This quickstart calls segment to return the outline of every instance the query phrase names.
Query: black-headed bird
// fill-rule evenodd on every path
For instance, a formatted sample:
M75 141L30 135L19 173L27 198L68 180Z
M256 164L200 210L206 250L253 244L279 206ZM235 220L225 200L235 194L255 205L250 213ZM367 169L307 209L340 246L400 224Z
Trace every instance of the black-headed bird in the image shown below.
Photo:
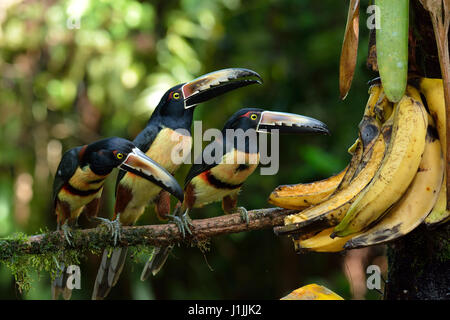
M240 212L243 220L248 223L247 209L237 206L237 200L238 194L247 178L254 172L258 165L260 159L259 144L260 134L266 134L277 128L280 133L290 133L303 134L307 133L322 134L329 134L329 130L325 124L318 120L300 115L280 112L267 111L257 108L246 108L238 111L227 121L222 130L222 138L214 141L204 148L210 150L212 157L219 161L205 161L205 154L201 155L203 159L192 166L185 179L184 200L180 207L175 210L186 218L185 229L189 232L189 211L193 208L198 208L213 202L222 201L222 207L225 213ZM156 247L152 256L145 266L140 279L144 280L151 274L155 275L161 268L165 262L173 246ZM216 150L223 150L217 158ZM236 133L227 135L229 130ZM254 135L247 134L253 130Z
M232 90L260 82L261 77L254 71L240 68L230 68L209 73L189 82L175 86L165 93L151 116L145 128L133 141L138 148L173 174L184 161L174 160L173 155L180 148L190 151L192 143L191 130L195 106ZM119 174L116 185L116 199L113 219L121 225L133 225L144 212L146 207L150 204L154 204L157 216L163 220L170 218L181 228L183 224L177 216L169 217L170 209L170 199L169 194L157 186L129 172ZM127 252L127 248L116 248L104 251L93 290L92 299L102 299L106 297L113 286L117 283L125 262ZM188 157L189 153L184 154Z
M58 230L62 228L66 240L71 244L71 229L76 223L80 215L83 211L90 219L97 217L101 197L105 180L115 167L125 172L131 172L175 195L179 200L183 199L183 191L177 182L169 172L147 156L130 141L117 137L113 137L94 142L88 145L81 146L71 149L64 154L58 166L54 180L53 189L53 195L54 211L57 216ZM64 299L70 299L71 292L64 281L65 277L61 274L52 284L52 296L55 300L62 292ZM64 273L64 266L60 266L60 273Z

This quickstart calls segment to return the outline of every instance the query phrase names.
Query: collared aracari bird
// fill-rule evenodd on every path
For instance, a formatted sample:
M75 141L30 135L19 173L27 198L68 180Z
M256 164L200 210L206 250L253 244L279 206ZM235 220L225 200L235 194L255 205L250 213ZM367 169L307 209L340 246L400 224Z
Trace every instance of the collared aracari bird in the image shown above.
M89 144L71 149L64 154L57 169L53 187L53 193L54 211L57 216L57 222L58 228L63 230L66 240L70 243L71 234L70 230L76 223L82 211L90 218L96 218L105 180L115 167L125 172L130 172L161 187L174 195L179 199L183 199L183 190L169 172L147 156L130 141L116 137L112 137ZM66 287L65 278L62 274L52 283L52 298L57 298L61 292L65 299L69 299L72 291ZM60 266L60 273L64 273L64 266Z
M222 201L222 207L225 213L240 212L243 220L248 223L247 209L241 207L237 208L237 196L247 178L252 174L259 164L259 134L272 132L271 130L278 129L280 133L290 133L303 134L307 133L324 134L330 134L327 126L319 120L295 114L267 111L257 108L246 108L238 111L227 121L222 130L222 139L217 139L204 148L210 150L217 162L209 160L205 161L205 154L203 154L202 161L198 161L192 166L185 179L184 196L184 201L176 210L179 214L184 212L187 221L189 221L188 212L193 208L198 208L213 202ZM143 281L151 274L155 275L161 268L165 262L173 246L156 247L151 259L147 262L141 275ZM248 135L249 139L243 139L252 128L256 140L252 140L252 135ZM214 150L224 150L220 157L216 157ZM228 129L234 130L234 135L227 136ZM189 225L186 225L186 230L190 232Z
M209 73L189 82L172 87L164 94L149 120L146 127L134 140L135 145L173 174L182 164L172 158L172 152L178 147L183 146L184 150L191 150L192 140L190 133L193 119L194 107L199 104L232 90L256 83L261 83L261 77L253 70L238 68L230 68ZM148 182L129 172L119 174L116 185L116 199L114 211L114 220L122 225L133 225L144 212L145 208L150 204L155 204L155 210L158 217L163 220L167 219L170 212L170 199L169 194L156 185ZM104 251L93 290L92 299L104 299L117 282L125 262L127 252L127 248L116 248ZM170 217L181 229L182 225L178 217ZM183 129L184 134L176 129Z

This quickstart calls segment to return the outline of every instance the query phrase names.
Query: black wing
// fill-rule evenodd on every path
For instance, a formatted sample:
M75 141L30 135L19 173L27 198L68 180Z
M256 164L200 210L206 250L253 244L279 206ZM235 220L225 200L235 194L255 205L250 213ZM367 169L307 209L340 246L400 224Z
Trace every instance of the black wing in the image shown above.
M205 163L202 153L201 158L201 163L197 160L191 167L185 179L185 188L191 180L198 175L202 173L211 169L219 164L218 162L209 163ZM209 148L211 151L212 149L211 154L214 158L215 154L214 150L219 150L217 149L222 148L222 156L226 154L226 147L224 143L220 140L215 140L209 144L204 149Z
M53 187L53 200L55 204L55 200L56 202L57 195L66 182L67 183L73 175L77 169L79 165L79 153L82 147L77 147L72 149L71 149L64 154L58 166L54 180Z
M151 145L156 138L157 134L161 131L160 127L156 125L148 125L145 129L140 132L133 141L133 142L137 148L138 147L142 152L146 153L149 149ZM119 170L119 172L116 181L115 191L117 192L117 189L120 182L125 175L127 173L123 170Z

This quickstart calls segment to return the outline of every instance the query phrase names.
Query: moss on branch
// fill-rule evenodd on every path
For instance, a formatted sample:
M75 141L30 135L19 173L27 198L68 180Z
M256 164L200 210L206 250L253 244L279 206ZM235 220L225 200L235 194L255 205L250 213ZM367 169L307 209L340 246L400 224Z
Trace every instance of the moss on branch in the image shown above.
M35 271L42 271L49 272L53 280L58 269L58 263L62 262L66 265L79 264L81 258L88 252L99 255L103 250L115 246L110 233L103 226L92 229L76 230L72 231L72 245L65 241L62 231L54 231L28 237L23 234L17 234L8 238L0 239L0 262L4 264L12 271L20 291L30 289L30 272ZM141 248L172 244L184 244L196 246L203 250L210 238L220 235L270 228L283 224L284 217L297 211L278 208L268 208L249 211L249 224L243 222L239 214L234 214L205 219L192 220L192 235L187 235L184 239L175 224L169 224L123 227L120 239L117 242L116 246Z

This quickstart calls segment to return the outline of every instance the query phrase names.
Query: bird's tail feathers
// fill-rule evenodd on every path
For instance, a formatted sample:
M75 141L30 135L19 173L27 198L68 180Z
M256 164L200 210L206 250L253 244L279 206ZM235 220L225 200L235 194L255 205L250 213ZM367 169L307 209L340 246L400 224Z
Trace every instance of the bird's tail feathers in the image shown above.
M108 249L104 250L100 266L97 275L94 286L92 297L93 300L99 300L103 299L108 295L110 291L116 284L119 278L124 266L126 260L127 252L127 248L118 247L120 248Z
M157 274L161 269L165 263L170 253L173 248L173 245L169 245L171 246L155 247L153 254L147 262L141 274L140 280L144 281L152 274L153 276Z
M63 262L59 264L59 269L58 273L56 277L53 281L51 286L51 290L52 300L58 300L60 296L60 295L66 300L70 300L72 294L72 290L71 289L67 287L67 281L69 276L70 275L66 273L66 268Z

